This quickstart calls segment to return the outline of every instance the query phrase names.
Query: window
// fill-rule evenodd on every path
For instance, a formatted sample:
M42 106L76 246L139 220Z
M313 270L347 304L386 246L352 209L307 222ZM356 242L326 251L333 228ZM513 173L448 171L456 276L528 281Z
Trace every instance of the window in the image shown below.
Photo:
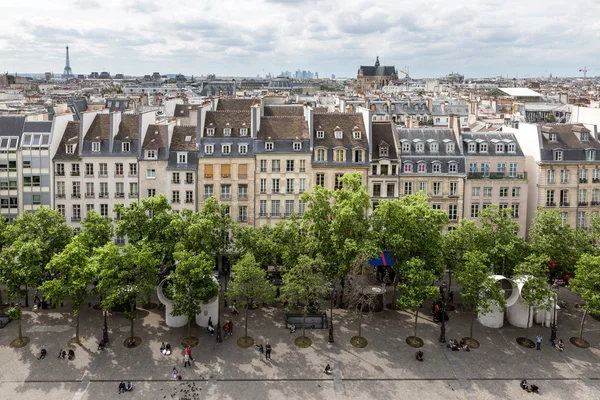
M244 137L248 135L248 128L240 128L239 133L239 135Z
M457 190L458 186L458 182L450 182L449 185L449 195L452 196L457 196L458 194Z
M124 168L122 163L116 163L115 166L115 176L116 176L120 177L124 175Z
M488 150L488 144L486 143L481 143L480 146L480 152L487 152Z
M129 175L130 177L134 177L137 176L137 164L133 163L130 163L129 166Z
M561 212L561 225L564 226L567 224L567 220L568 214L567 212Z
M109 197L108 190L108 183L106 182L101 182L100 185L100 190L99 197L102 198L107 198Z
M600 199L600 190L598 189L593 189L592 192L592 205L599 205Z
M395 184L393 183L388 183L387 186L387 191L386 193L387 197L395 197Z
M230 128L224 128L223 131L223 135L226 136L231 136L232 129Z
M147 171L146 175L147 179L154 179L156 176L155 169L147 169Z
M66 145L66 153L69 154L74 154L74 145L70 144L68 145Z
M248 174L247 169L248 165L246 164L239 164L238 167L238 179L246 179L248 178Z
M379 153L380 157L387 157L389 153L389 147L387 146L380 146L379 149Z
M416 143L415 147L415 151L418 152L424 152L424 143L420 142Z
M433 182L433 194L434 196L438 196L442 194L441 191L442 186L442 182Z
M210 155L212 155L214 152L214 145L210 144L206 144L204 147L204 150L205 154Z
M221 167L221 178L231 178L231 165L229 164L222 164Z
M25 160L23 160L23 167L24 169L31 168L31 161Z
M513 187L512 190L512 197L516 198L520 197L520 187Z
M272 160L271 165L272 163L271 171L274 172L280 172L280 160Z
M79 165L78 163L74 163L72 164L71 165L71 176L80 176L80 170ZM9 164L9 170L11 169Z
M553 158L554 161L562 161L563 159L563 152L561 151L554 151Z
M344 162L344 155L345 151L340 149L336 149L338 150L334 150L334 160L337 162Z
M146 158L149 159L157 159L157 154L156 150L147 150L146 153Z
M220 187L221 193L220 191L220 196L221 200L231 200L232 198L232 194L231 185L227 184L222 184Z
M95 152L100 152L100 142L92 142L92 151Z
M479 204L472 204L471 207L471 218L478 218L479 214Z
M587 170L585 169L580 169L579 172L579 179L580 183L587 183Z
M325 176L326 175L322 173L318 173L317 175L316 173L316 185L320 186L324 186Z
M138 184L135 182L130 182L129 185L129 196L132 197L136 197L138 194Z
M274 146L273 142L266 142L265 145L265 150L268 151L273 151Z
M294 213L294 200L286 200L285 203L285 217L288 217Z
M476 163L471 163L473 162L469 163L469 171L470 173L474 173L478 172L478 164Z
M453 143L447 143L446 146L446 152L449 153L453 153L455 150L455 144Z
M480 195L480 187L472 187L472 197L479 197Z
M176 172L172 173L172 183L177 184L181 183L180 182L180 174L179 172Z
M104 217L108 217L108 204L100 204L100 215Z
M259 216L262 217L266 217L267 215L267 200L260 200L259 207Z
M286 163L286 172L294 172L294 160L287 160Z
M509 176L514 178L515 177L517 176L517 170L518 164L516 163L510 163L509 166Z
M413 193L413 182L411 181L407 181L405 182L404 183L404 196L409 195Z
M458 169L458 164L453 162L450 162L448 166L449 168L449 173L456 173Z
M324 131L322 130L318 130L317 133L317 138L319 139L323 139L324 137Z
M468 144L468 152L471 153L475 153L476 151L476 147L477 147L476 143L472 142Z
M64 198L65 196L66 191L65 190L65 182L57 182L56 193L56 197L59 198ZM8 188L9 187L5 188L8 189ZM2 189L4 189L3 187Z
M246 144L242 144L238 145L238 150L239 154L244 155L248 153L248 145Z
M363 162L363 151L361 150L353 150L353 160L356 164L357 163Z
M547 200L546 205L549 206L555 206L554 196L555 192L554 190L547 190L546 193Z
M598 168L594 169L592 174L593 178L593 182L596 183L600 182L600 169L596 169Z
M439 143L435 142L431 142L429 147L431 152L438 152L439 150Z
M248 198L248 186L246 185L238 185L238 200L247 200Z
M55 166L55 174L58 176L63 176L65 175L64 164L62 163L57 163Z
M414 166L410 163L405 163L404 166L403 172L406 173L412 173L412 166Z
M586 220L585 212L578 212L577 215L577 228L584 229L585 229L585 218Z
M512 204L512 214L513 218L519 218L519 204Z
M300 199L299 203L299 207L298 214L301 218L304 215L305 209L306 204L302 201Z
M402 149L401 147L402 152L410 152L411 148L410 143L408 142L403 142L402 145Z
M342 139L343 137L343 132L340 130L336 130L335 129L334 134L335 139Z
M213 165L211 164L206 164L204 168L204 178L208 179L212 179L213 177Z
M581 132L580 135L580 140L583 141L587 141L585 142L589 141L589 136L587 132Z
M594 150L586 150L586 160L589 161L595 161L596 151Z
M80 198L81 194L80 193L80 188L81 186L80 182L72 182L72 198Z
M35 176L27 177L28 176L24 177L24 186L27 187L39 187L40 185L40 176Z
M492 197L492 187L484 187L483 192L483 197L490 198L488 197Z
M343 176L343 174L335 174L334 179L334 190L338 190L343 188L343 183L342 185L341 179Z
M451 221L456 221L457 219L457 217L458 205L454 204L449 204L448 207L448 216Z
M504 151L504 145L502 144L496 144L495 148L496 153L503 153Z
M317 161L325 161L325 155L326 153L325 149L317 149Z
M64 218L65 216L65 205L61 204L59 205L57 205L57 210Z
M300 193L304 193L306 190L306 178L300 178L299 181L299 191Z
M585 189L580 189L578 193L578 200L580 205L587 205L587 190Z
M561 171L561 183L568 183L569 179L569 177L568 170L564 169L562 170Z
M299 172L306 172L306 160L299 160Z
M432 204L432 209L435 210L441 210L441 204Z
M266 193L267 191L267 179L263 178L261 178L260 181L260 193Z
M123 142L122 145L122 152L130 152L130 142Z
M381 184L377 183L373 184L373 196L376 197L380 197L381 195Z
M223 155L229 155L231 152L231 145L229 144L225 144L221 145L221 151Z
M272 181L272 187L271 185L272 192L277 193L281 192L280 191L280 179L278 178L273 178Z
M280 200L271 200L271 217L279 217L281 216L280 205Z
M300 151L302 147L302 143L300 142L294 142L293 145L293 150L296 151Z
M214 196L214 187L211 183L211 185L204 185L204 198L205 200L210 198L210 197Z
M180 201L180 199L179 190L175 190L173 191L172 192L172 197L171 202L174 203L179 203Z
M418 166L418 172L421 173L425 173L427 172L426 165L425 163L419 163Z
M154 197L156 194L156 189L148 189L147 192L147 197Z
M483 176L485 177L489 177L490 175L490 164L486 162L480 164L480 170Z
M80 221L81 219L81 206L77 204L72 206L72 221Z
M516 153L516 144L514 143L510 143L507 145L507 149L508 153Z
M286 179L286 192L289 193L294 193L294 179Z
M214 136L214 132L215 132L214 128L207 128L206 130L207 136Z
M508 187L501 187L499 191L499 197L508 197Z
M85 196L88 197L93 197L94 195L94 183L92 182L87 182L86 185L86 192Z
M104 177L108 176L108 170L107 163L100 163L99 166L99 175L100 177Z
M178 162L179 164L183 164L187 163L187 153L178 153L177 156Z
M425 194L427 194L427 181L420 181L419 184L419 191L421 191Z
M440 173L441 171L441 163L437 162L434 162L432 165L432 172L435 173Z
M243 222L247 222L248 218L248 206L238 206L238 221Z
M262 173L266 173L267 171L267 160L260 160L260 172Z
M504 176L504 174L506 171L506 163L502 162L497 164L497 172L499 176Z

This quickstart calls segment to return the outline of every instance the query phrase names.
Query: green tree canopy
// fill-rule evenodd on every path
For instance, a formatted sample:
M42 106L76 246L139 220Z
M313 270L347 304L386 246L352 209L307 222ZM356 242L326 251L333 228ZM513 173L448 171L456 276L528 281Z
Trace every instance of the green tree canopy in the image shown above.
M583 342L583 330L585 319L588 312L596 315L600 315L600 256L588 254L584 254L579 260L576 266L575 277L569 281L569 288L573 291L581 296L584 302L583 308L584 310L580 325L579 340Z

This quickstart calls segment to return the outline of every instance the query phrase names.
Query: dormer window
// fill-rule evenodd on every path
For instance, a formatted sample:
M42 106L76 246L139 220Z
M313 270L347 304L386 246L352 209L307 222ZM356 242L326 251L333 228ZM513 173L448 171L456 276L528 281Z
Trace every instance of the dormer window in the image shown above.
M488 144L486 143L481 143L479 147L481 153L482 152L488 152Z
M426 164L422 162L418 164L418 172L421 173L425 173L427 172L426 165Z
M583 141L587 141L585 142L589 141L589 136L588 132L581 132L580 135L580 140Z
M206 144L208 145L205 145L204 150L205 154L212 155L214 152L214 145L210 144Z
M241 144L239 145L238 146L238 153L244 155L248 153L248 145L246 144Z
M221 147L221 151L223 155L229 155L231 152L231 145L229 144L223 144Z
M475 143L469 143L468 146L468 152L471 153L475 153L476 151L477 144Z
M361 131L353 131L353 138L357 140L359 140L361 137Z
M265 150L268 151L273 151L274 145L274 143L272 142L266 142L265 145Z
M215 131L214 128L207 128L206 130L207 136L214 136Z
M66 145L66 153L69 154L73 154L74 152L74 145L70 144L68 145Z
M187 153L177 153L177 159L179 164L183 164L187 163Z
M92 142L92 151L95 152L100 152L100 142Z
M389 147L385 146L380 146L379 149L379 153L380 157L387 157L389 153Z
M240 136L247 136L248 134L248 128L240 128L240 133L239 131Z
M502 144L496 144L496 153L503 153L504 151L504 145Z
M557 134L555 133L549 133L548 138L550 142L555 142L559 141L557 139Z
M416 142L415 148L416 152L424 152L424 143L420 142L419 142L417 144Z
M437 142L434 142L430 143L430 151L433 152L438 152L439 150L439 144Z
M507 146L507 151L510 153L516 153L516 144L514 143L509 143Z
M317 139L323 139L324 137L324 131L322 130L318 130L317 133Z
M231 136L231 133L232 129L230 128L224 128L223 131L223 135L226 136Z
M450 162L448 166L448 172L453 173L457 173L458 167L457 163L455 162Z
M147 150L146 153L146 158L149 159L157 159L157 154L156 150Z
M404 166L403 172L406 173L412 173L413 171L412 166L414 166L410 163L405 163Z
M302 143L300 142L294 142L293 145L293 150L296 151L300 151L302 147Z
M596 156L596 152L597 151L589 149L591 150L586 150L586 161L595 161Z
M123 142L122 145L122 152L130 152L130 142Z
M335 129L334 134L335 139L342 139L343 137L343 132L340 130L336 130Z
M553 158L554 161L563 161L563 152L561 151L554 151Z
M455 144L453 143L447 143L446 146L446 152L449 153L453 153L455 150Z
M406 142L405 141L402 145L402 151L405 152L410 152L411 148L410 143Z
M441 171L441 164L438 162L436 162L432 164L432 172L435 173L440 173Z

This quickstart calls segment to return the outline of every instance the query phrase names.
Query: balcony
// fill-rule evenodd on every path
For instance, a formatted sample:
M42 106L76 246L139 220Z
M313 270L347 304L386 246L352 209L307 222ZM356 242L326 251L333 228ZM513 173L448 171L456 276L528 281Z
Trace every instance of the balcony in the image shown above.
M214 196L214 194L212 193L205 193L204 196L204 200L206 200Z
M179 184L182 182L179 180L172 180L171 183L175 184Z
M190 204L193 203L193 199L186 199L185 202L186 204Z
M93 178L94 176L94 174L92 173L86 173L85 172L84 177L89 178Z
M102 193L102 191L99 195L99 198L109 198L109 193L105 192L107 193Z
M600 183L600 178L593 178L592 181L594 183Z
M229 193L230 194L225 193L221 193L220 198L222 200L230 200L232 199L232 195Z
M211 179L213 178L213 174L204 174L204 178L207 179Z
M584 207L588 206L588 202L586 201L579 201L578 204L579 207Z
M88 192L86 193L85 194L85 198L93 198L95 197L95 193L93 192Z
M452 194L448 195L448 198L456 198L460 197L456 194Z
M238 200L244 201L248 200L248 195L246 194L238 194Z
M247 222L248 220L248 218L244 216L242 216L238 218L238 222Z
M80 176L80 172L78 171L71 171L71 176Z
M81 195L78 193L74 194L73 193L71 197L73 198L77 198L77 199L81 198Z
M246 174L238 174L238 178L241 179L247 179L248 177L248 175Z
M129 198L136 198L138 197L138 193L136 192L130 192L129 194Z
M137 172L132 172L130 171L128 175L128 177L136 177L138 176Z
M259 218L267 218L268 216L269 215L265 212L261 212L259 215Z
M79 217L71 217L71 222L80 222L81 220L81 218Z
M271 213L270 216L272 218L281 218L281 213Z
M106 178L108 177L108 173L106 172L101 172L103 171L99 172L98 177L101 178Z
M178 199L173 199L172 198L171 203L180 203L180 200Z
M115 193L115 198L123 198L125 197L125 193L123 192L121 193Z
M65 176L65 172L63 171L55 171L55 176Z
M580 178L579 181L580 185L582 183L588 183L588 179L586 178Z
M57 193L55 197L58 199L63 199L67 196L63 193Z
M221 174L221 178L231 178L231 174Z
M187 180L186 178L185 183L186 184L192 184L195 182L192 180Z
M564 201L565 202L560 202L559 205L561 207L568 207L570 206L570 202Z
M555 207L556 205L556 203L554 202L546 202L546 207Z
M123 178L124 176L125 175L121 172L122 173L116 172L114 175L115 178Z
M517 172L513 173L501 172L491 172L487 173L477 172L469 172L467 178L470 179L527 179L527 172ZM554 183L553 181L548 183Z
M592 200L591 203L592 206L596 206L600 205L600 201L595 200L597 201Z

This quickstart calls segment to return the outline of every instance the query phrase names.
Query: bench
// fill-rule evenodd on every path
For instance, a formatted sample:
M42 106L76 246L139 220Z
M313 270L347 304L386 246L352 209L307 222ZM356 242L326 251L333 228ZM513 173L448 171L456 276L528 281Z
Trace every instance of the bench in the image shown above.
M326 313L313 314L315 313L311 313L306 315L305 322L305 328L310 329L326 329L328 325ZM296 329L301 329L304 317L302 313L286 313L285 316L286 327L292 324L296 324Z

